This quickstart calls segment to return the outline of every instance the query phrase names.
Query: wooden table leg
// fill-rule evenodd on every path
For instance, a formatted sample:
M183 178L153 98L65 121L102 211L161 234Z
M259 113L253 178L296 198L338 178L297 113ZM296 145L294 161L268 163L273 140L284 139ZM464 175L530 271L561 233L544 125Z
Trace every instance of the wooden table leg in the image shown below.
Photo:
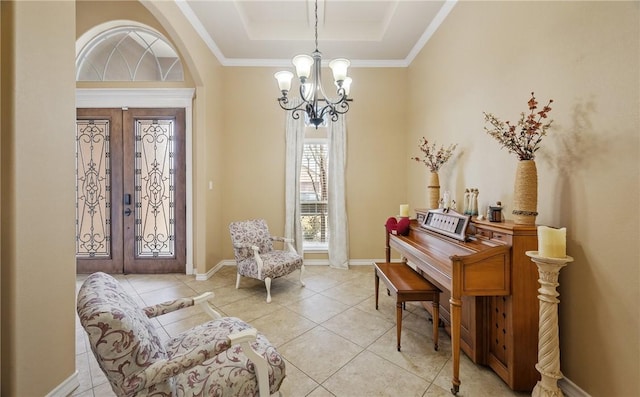
M439 337L438 333L439 323L439 301L435 299L432 302L432 308L433 330L433 334L434 350L438 351L438 343Z
M460 360L460 348L461 326L461 315L462 299L456 299L452 296L450 300L451 322L451 339L453 362L453 375L451 392L455 395L458 393L461 382L459 378Z
M390 240L389 233L385 231L385 258L387 263L391 262L391 255Z
M375 309L378 310L379 286L379 276L377 271L374 267L375 279Z
M399 301L398 300L396 304L396 308L397 334L397 351L400 351L401 349L400 343L401 339L402 320L403 310L403 302Z

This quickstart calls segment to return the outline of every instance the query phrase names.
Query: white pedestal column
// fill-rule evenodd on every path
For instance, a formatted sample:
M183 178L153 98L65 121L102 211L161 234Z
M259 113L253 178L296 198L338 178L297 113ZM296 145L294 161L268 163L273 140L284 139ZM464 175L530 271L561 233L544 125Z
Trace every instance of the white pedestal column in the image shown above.
M550 258L538 256L538 251L527 251L526 253L538 267L540 288L538 297L540 302L539 311L538 362L535 367L541 375L541 380L537 383L532 392L532 397L559 397L563 396L562 390L557 385L557 381L563 377L560 368L560 357L558 327L558 298L559 294L556 290L558 283L559 272L566 264L574 260L569 255L564 258Z

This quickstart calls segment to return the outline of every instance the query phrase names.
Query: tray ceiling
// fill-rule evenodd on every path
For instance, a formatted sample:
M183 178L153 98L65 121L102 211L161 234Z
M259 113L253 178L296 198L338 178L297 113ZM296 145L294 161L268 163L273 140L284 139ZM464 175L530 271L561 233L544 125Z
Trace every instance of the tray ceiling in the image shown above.
M232 66L288 66L292 57L301 53L310 54L314 49L315 4L313 0L209 0L176 0L179 7L223 65ZM350 59L353 66L407 66L435 31L455 4L455 1L417 0L318 0L318 46L325 59L344 57Z

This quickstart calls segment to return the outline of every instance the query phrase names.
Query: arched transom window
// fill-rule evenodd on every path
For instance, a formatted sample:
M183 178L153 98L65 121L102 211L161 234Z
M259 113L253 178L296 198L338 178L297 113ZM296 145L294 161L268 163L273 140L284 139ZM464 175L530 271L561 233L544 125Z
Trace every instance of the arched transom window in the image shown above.
M99 33L87 42L77 56L76 61L76 81L184 81L182 62L171 44L158 32L149 28L138 26L119 26Z

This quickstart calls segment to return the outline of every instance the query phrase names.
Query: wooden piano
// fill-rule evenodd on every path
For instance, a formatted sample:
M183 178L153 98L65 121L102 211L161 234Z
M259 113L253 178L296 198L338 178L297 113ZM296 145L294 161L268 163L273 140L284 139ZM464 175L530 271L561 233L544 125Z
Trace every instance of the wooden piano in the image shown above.
M403 259L413 265L421 275L441 288L443 295L440 299L440 318L451 337L453 361L452 393L457 394L461 383L459 378L460 350L464 351L475 364L489 365L514 391L531 391L540 377L536 370L538 333L538 272L535 264L525 254L526 250L537 250L537 233L535 225L517 225L510 222L488 222L450 211L438 210L418 211L417 219L411 221L409 234L405 236L386 233L386 261L390 262L392 249L401 255ZM424 307L430 311L430 305Z

